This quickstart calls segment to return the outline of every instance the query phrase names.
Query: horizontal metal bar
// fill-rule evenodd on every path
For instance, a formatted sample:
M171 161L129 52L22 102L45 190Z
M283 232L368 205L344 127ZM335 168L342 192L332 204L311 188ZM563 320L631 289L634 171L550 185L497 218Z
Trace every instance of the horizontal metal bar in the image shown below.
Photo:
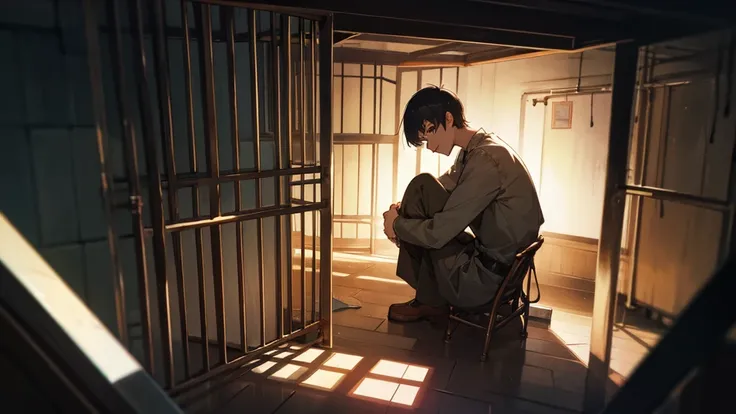
M261 2L257 1L253 2L234 0L190 0L193 2L224 6L228 6L273 12L287 14L294 17L301 17L310 20L320 20L329 13L322 11L318 11L301 7L274 5L268 3L270 2Z
M246 170L225 172L221 172L219 178L214 179L206 173L182 174L177 178L177 186L182 187L201 185L207 185L212 184L214 180L218 183L237 181L251 180L292 175L311 174L322 172L320 167L302 167L298 168L294 168L267 170L258 171L250 169Z
M289 184L292 186L310 185L315 184L321 184L322 179L321 181L320 177L315 179L309 179L305 180L293 181Z
M731 206L725 201L707 197L703 197L674 191L655 187L640 186L634 185L626 185L621 187L628 195L639 196L647 198L651 198L660 200L671 201L695 206L712 210L725 212L730 210Z
M225 216L221 216L205 219L199 219L187 221L183 221L166 225L166 230L171 232L212 226L238 222L262 218L287 215L323 209L326 205L322 202L317 203L311 203L295 207L270 207L250 210L243 212L236 212Z
M319 330L321 322L315 322L298 331L269 343L257 349L230 361L226 364L221 365L204 374L181 383L169 391L169 395L173 397L180 395L190 390L199 384L212 378L226 373L239 367L271 350L275 349L284 344Z
M346 134L342 133L340 134L334 134L333 138L334 142L334 145L359 144L395 144L398 138L397 135L373 134Z
M381 76L356 75L355 75L334 74L336 75L332 75L336 78L354 78L359 79L378 80L382 80L390 83L396 85L398 81ZM354 63L356 62L345 62L347 64Z

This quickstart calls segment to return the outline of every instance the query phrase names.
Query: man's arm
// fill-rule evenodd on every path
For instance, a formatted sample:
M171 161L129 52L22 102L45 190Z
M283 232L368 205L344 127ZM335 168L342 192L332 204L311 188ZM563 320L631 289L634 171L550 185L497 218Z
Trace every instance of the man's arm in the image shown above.
M497 164L491 157L482 152L478 151L469 159L463 171L457 186L451 194L443 210L430 219L410 219L399 217L394 221L394 231L400 240L426 248L439 249L445 245L462 231L493 201L500 191L500 177Z

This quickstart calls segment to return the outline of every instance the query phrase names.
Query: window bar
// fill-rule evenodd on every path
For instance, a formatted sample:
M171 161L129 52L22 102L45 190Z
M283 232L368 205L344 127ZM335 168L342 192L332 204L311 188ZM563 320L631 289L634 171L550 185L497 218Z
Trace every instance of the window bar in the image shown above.
M257 29L256 12L249 8L248 15L250 42L251 97L251 104L253 120L252 124L255 156L255 167L257 172L261 172L261 160L260 131L258 63L257 58ZM264 268L263 245L263 223L261 218L257 218L257 251L259 288L261 335L261 347L266 345L265 300ZM256 208L261 208L262 204L262 199L261 182L260 178L255 178L256 193L255 198Z
M357 199L356 206L356 216L361 214L360 208L361 182L360 178L361 166L361 152L363 145L357 143L357 160L356 183L356 195ZM359 220L355 223L356 225L356 239L360 238L359 237L359 231L361 220ZM343 152L343 164L345 158ZM360 112L358 116L363 116ZM343 194L343 200L346 198ZM344 177L343 180L344 183Z
M167 41L164 32L164 9L163 0L153 1L153 9L151 26L155 28L154 59L158 90L160 123L166 147L163 152L168 184L167 191L169 212L169 216L172 221L177 221L179 217L179 207L177 192L175 155L171 101L171 90L169 70ZM186 297L186 290L183 272L183 253L180 233L172 233L174 263L176 275L179 312L179 319L181 332L184 363L185 378L189 377L190 373L189 360L190 355L188 337Z
M277 14L271 11L271 25L270 29L271 33L271 52L272 64L271 73L273 84L273 131L274 149L276 160L276 168L282 168L282 147L281 142L282 138L281 123L281 88L279 74L279 56L278 33L276 27L278 23ZM276 306L277 334L279 339L284 336L284 324L283 319L284 313L283 306L282 259L282 215L275 218L276 226L275 243L276 247L275 252ZM274 180L275 184L275 204L281 208L281 201L282 180L280 177Z
M401 123L400 120L401 112L404 109L400 107L401 103L400 83L401 73L398 68L396 72L395 105L394 117L395 123L394 123L396 130L396 139L393 144L393 156L392 154L393 168L392 173L394 178L392 184L392 202L396 202L398 199L398 186L396 178L398 175L398 171L399 149L401 133L400 128ZM379 115L379 126L382 118L382 106L381 108L381 115ZM381 83L381 101L379 105L382 105L382 88L383 84ZM381 71L383 76L383 65ZM395 131L391 131L392 135Z
M305 85L306 79L304 54L305 42L305 34L304 19L299 18L299 42L300 46L299 53L299 99L301 111L300 127L301 131L301 155L302 167L307 166L306 159L307 155L306 148L306 106ZM306 288L306 273L305 244L306 240L305 233L305 213L301 213L300 218L301 234L300 232L301 242L301 263L300 263L302 283L301 290L302 301L301 318L302 326L306 326L306 305L307 301ZM306 175L302 174L301 177L302 182L301 187L301 197L302 201L306 201L304 180ZM313 211L311 215L317 214Z
M103 209L108 227L105 240L108 244L112 267L114 298L117 333L120 341L125 347L129 346L127 319L125 304L125 287L122 267L118 253L118 238L113 227L113 209L114 189L113 176L111 168L109 144L109 132L105 109L105 101L101 65L99 27L100 22L93 1L86 0L84 5L85 17L85 35L88 47L88 64L92 86L92 98L95 120L98 127L96 137L100 163L100 181L103 199Z
M380 90L379 94L380 96L379 103L378 126L378 134L382 134L382 114L383 92L383 65L380 66L381 70L381 82L379 82ZM397 87L397 95L401 95L400 94ZM396 175L393 176L396 177Z
M191 45L189 31L187 0L182 0L182 22L184 34L184 62L187 117L187 130L189 145L189 166L192 173L198 173L198 163L195 126L194 121L193 89L191 63ZM195 243L198 283L200 330L201 344L208 344L207 303L206 286L204 266L202 232L201 228L195 228ZM199 204L199 186L195 184L192 189L192 213L194 217L198 217L200 213ZM203 371L209 372L209 346L201 346Z
M221 7L221 24L225 26L227 49L227 59L229 83L228 82L231 114L231 128L233 151L232 149L233 166L236 170L240 170L240 135L238 113L237 83L235 39L235 32L234 9L230 7ZM236 237L238 296L239 317L241 322L241 351L247 354L247 317L243 236L243 223L239 221L236 225ZM237 211L242 211L243 207L241 192L241 181L236 181L234 187L234 193Z
M138 70L137 77L137 89L138 105L140 109L147 170L150 204L150 213L153 230L153 249L158 301L159 325L162 345L161 349L165 388L170 389L173 384L174 373L169 296L166 266L165 225L163 206L161 175L159 171L152 115L153 108L151 107L149 81L146 64L145 47L143 30L141 1L137 0L131 9L130 18L130 23L135 33L134 43L136 64Z
M345 128L344 127L344 119L345 85L345 64L341 62L341 73L340 77L341 87L340 123L340 133L344 133Z
M202 37L199 42L200 73L203 78L201 82L204 118L204 130L207 143L205 147L207 166L212 180L212 184L209 190L210 206L210 216L215 217L221 216L220 193L218 137L215 102L213 48L211 13L211 6L203 4L197 4L194 9L200 23L198 27ZM210 226L212 268L214 284L215 318L217 334L217 350L220 361L227 363L227 352L225 318L223 273L221 229L219 223ZM208 347L210 342L202 342L202 346Z
M359 120L359 125L358 132L361 133L363 132L362 127L363 104L363 64L360 64L359 67L359 117L358 122Z
M331 185L332 180L331 161L331 155L333 143L333 130L331 101L333 92L332 87L333 80L332 76L334 55L332 46L334 39L332 16L327 16L321 23L319 33L320 41L319 58L321 76L319 84L320 88L320 101L325 104L320 108L320 163L322 167L321 201L324 205L320 217L321 236L320 241L320 294L321 298L320 307L320 316L322 323L323 346L329 348L333 347L332 316L332 245L331 228L332 224Z
M370 253L375 255L375 218L377 213L376 210L376 194L378 182L377 174L378 152L378 144L372 144L371 147L372 160L371 169L371 199L370 204L371 208L370 229Z
M374 76L373 81L374 79L373 104L373 126L372 130L374 135L381 132L376 132L377 126L376 124L378 112L376 109L377 104L378 72L378 66L374 64L373 72Z
M281 130L282 134L282 143L287 151L287 154L278 153L279 160L284 160L278 165L281 169L285 163L290 164L293 157L292 150L292 121L291 98L292 89L291 70L292 66L291 57L291 17L285 14L281 14L281 42L280 46L282 59L281 70L282 81L281 90L281 113L278 120L283 123ZM282 274L287 275L286 281L287 303L287 315L288 319L285 329L289 334L293 333L293 293L292 289L293 281L293 251L291 247L291 216L279 216L279 224L286 227L283 233L286 236L284 242L287 254L283 256L286 260L283 266L280 260L278 266L285 269ZM284 177L283 182L279 178L279 194L283 194L282 200L290 200L291 194L291 186L286 184L287 180L291 181L293 177Z
M316 122L317 112L316 97L317 93L316 80L316 66L317 62L316 39L316 29L317 23L311 20L310 35L310 53L311 67L310 73L311 91L310 120L312 125L310 130L312 145L312 159L313 165L317 165L317 144ZM311 322L316 321L317 313L317 282L316 278L317 256L317 213L315 210L312 214L312 305L312 309ZM316 191L317 185L313 187L313 196L312 201L316 203Z

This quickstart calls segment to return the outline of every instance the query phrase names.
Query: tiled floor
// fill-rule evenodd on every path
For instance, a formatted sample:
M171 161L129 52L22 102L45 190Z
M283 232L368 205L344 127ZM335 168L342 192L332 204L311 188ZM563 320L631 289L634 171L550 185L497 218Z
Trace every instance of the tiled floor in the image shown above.
M431 368L428 377L421 383L404 382L404 387L419 387L419 393L413 404L414 411L425 413L567 413L581 411L586 368L582 361L587 358L592 298L542 287L543 303L554 308L551 328L536 322L531 323L528 340L522 341L519 335L521 324L517 322L501 330L493 340L488 360L483 364L479 360L484 333L460 326L449 344L443 343L444 324L432 325L427 322L412 324L398 324L385 320L389 304L410 300L414 291L394 275L394 258L368 257L343 253L335 257L333 265L334 296L346 302L360 304L362 308L334 313L334 349L325 351L312 363L295 362L299 357L297 353L285 358L266 357L234 373L221 385L206 384L182 397L180 401L188 412L217 413L322 413L389 413L406 411L406 406L353 395L368 373L381 359ZM643 344L654 344L657 336L632 328L615 332L613 366L633 367L646 348ZM342 380L329 392L301 384L319 369L332 371L324 375L342 375ZM351 370L342 370L320 366L334 353L343 353L360 357L358 364ZM273 378L286 375L282 369L296 371L291 380ZM399 394L395 385L386 390L389 399ZM385 381L395 381L390 378L372 375L373 379ZM628 331L639 337L641 344L628 335ZM617 386L611 381L609 390L614 391Z

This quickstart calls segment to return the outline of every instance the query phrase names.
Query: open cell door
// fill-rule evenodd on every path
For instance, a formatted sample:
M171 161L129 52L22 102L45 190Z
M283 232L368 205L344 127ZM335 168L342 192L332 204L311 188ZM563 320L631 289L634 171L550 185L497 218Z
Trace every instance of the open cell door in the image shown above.
M99 70L103 75L99 85L108 99L109 141L122 147L125 172L114 178L128 189L135 251L135 286L127 290L138 294L132 310L119 312L120 325L137 329L127 345L151 374L174 395L217 373L243 363L272 348L296 339L331 346L331 190L331 171L332 21L330 17L308 17L195 2L134 1L126 8L113 0L106 3L101 40Z

